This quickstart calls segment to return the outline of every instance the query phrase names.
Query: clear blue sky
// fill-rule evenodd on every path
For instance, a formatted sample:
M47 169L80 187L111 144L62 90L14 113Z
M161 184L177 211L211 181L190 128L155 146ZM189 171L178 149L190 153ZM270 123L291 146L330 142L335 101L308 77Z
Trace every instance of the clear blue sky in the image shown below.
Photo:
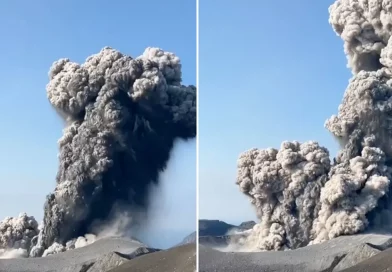
M235 184L236 174L236 161L241 152L254 147L262 148L273 147L278 148L283 140L317 140L331 150L331 156L337 153L337 143L324 127L325 120L336 113L350 76L343 50L343 42L336 36L328 22L328 8L332 1L316 1L312 0L292 1L269 1L249 0L245 1L201 0L200 5L199 90L199 172L200 217L204 218L225 220L231 223L237 223L255 218L255 214L247 199L240 193Z
M47 101L45 87L48 81L48 70L53 61L65 57L81 63L89 56L98 52L105 46L110 46L134 57L139 56L147 46L159 47L165 50L174 52L181 58L183 65L183 79L185 84L196 84L196 5L194 0L180 0L162 1L158 0L140 1L115 0L111 1L95 0L76 0L60 1L40 0L34 1L11 0L0 2L0 57L1 61L0 74L1 87L0 98L0 121L2 134L0 144L0 218L7 216L14 216L23 211L42 219L45 196L54 188L57 168L57 141L62 133L62 123ZM154 246L166 246L176 242L195 229L195 176L196 146L195 141L176 149L176 156L168 170L176 173L169 179L165 178L164 195L160 202L162 212L156 218L155 224L149 227L151 234L146 240Z

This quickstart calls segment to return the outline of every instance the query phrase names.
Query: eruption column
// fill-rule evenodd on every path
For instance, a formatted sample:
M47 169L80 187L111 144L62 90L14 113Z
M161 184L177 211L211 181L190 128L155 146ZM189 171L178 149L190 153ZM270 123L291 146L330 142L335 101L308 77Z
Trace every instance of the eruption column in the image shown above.
M59 165L54 192L48 195L45 203L43 224L38 236L38 227L36 222L25 215L18 219L7 219L0 224L0 247L21 247L30 250L30 256L36 257L62 251L69 247L65 243L90 232L96 222L108 220L115 206L127 207L131 210L146 211L149 206L149 189L151 184L158 183L159 175L166 167L175 139L179 138L188 139L196 136L196 87L181 85L182 77L180 60L177 56L157 48L147 48L140 57L134 59L106 46L97 54L90 57L81 65L66 59L55 61L50 70L47 91L48 99L54 108L65 121L66 125L63 135L59 141ZM133 222L138 220L136 214L131 214ZM22 222L16 225L15 220Z
M337 114L327 120L325 126L343 145L333 164L330 164L328 151L316 142L299 143L295 142L285 142L279 151L274 149L261 150L253 149L239 155L237 183L242 192L249 196L256 209L261 222L256 227L245 243L256 250L276 250L284 248L295 248L324 241L342 235L349 235L364 231L365 229L391 231L392 203L389 197L392 163L392 0L338 0L330 8L330 22L336 33L344 40L344 48L353 76L347 88Z

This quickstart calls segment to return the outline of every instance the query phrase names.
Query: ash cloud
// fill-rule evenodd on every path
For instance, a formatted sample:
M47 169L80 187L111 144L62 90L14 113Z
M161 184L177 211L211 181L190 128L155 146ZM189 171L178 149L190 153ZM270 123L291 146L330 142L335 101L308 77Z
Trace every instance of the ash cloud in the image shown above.
M49 73L49 82L46 87L48 99L55 110L65 121L66 126L59 142L59 165L54 192L48 195L44 207L44 215L42 229L38 232L34 228L34 235L28 234L27 242L21 246L30 252L30 256L35 257L63 251L74 246L73 241L90 233L97 223L109 220L113 214L113 208L117 205L138 213L127 215L132 219L127 228L137 223L139 215L149 209L149 189L151 185L159 183L159 174L166 168L174 142L178 138L187 140L196 136L196 87L182 85L182 75L180 59L175 55L157 48L147 48L141 56L133 58L109 47L105 47L97 54L88 57L82 65L67 59L61 59L53 63ZM0 247L18 248L18 241L23 240L17 232L10 233L0 227ZM18 232L25 233L28 228L26 224L16 224Z
M34 237L38 235L39 231L38 224L34 217L29 217L26 213L22 213L17 217L8 217L0 222L0 255L4 257L5 255L9 256L18 255L23 255L28 252L31 246L31 241ZM17 254L21 252L23 254Z
M20 248L16 249L0 249L0 259L11 259L20 258L24 258L28 257L29 254L27 250L25 249Z
M112 210L112 214L107 220L103 221L97 221L92 225L90 229L92 233L88 233L82 236L77 237L72 239L68 241L64 244L55 242L50 246L43 251L42 257L44 257L55 254L74 249L83 247L93 243L103 238L110 237L126 237L133 238L133 240L138 241L133 235L132 221L134 217L135 212L131 212L125 209L121 211L118 207Z
M344 40L344 49L353 75L346 90L337 114L327 119L325 126L343 146L335 158L330 163L328 150L314 141L302 143L294 142L284 142L279 150L270 148L264 150L252 149L241 154L238 161L237 183L241 191L249 197L257 212L260 222L246 238L243 244L243 249L258 250L273 250L292 249L328 240L341 235L348 235L366 231L376 231L391 232L392 206L389 194L391 186L392 156L392 1L378 0L374 1L338 0L329 7L330 17L329 21L335 32Z

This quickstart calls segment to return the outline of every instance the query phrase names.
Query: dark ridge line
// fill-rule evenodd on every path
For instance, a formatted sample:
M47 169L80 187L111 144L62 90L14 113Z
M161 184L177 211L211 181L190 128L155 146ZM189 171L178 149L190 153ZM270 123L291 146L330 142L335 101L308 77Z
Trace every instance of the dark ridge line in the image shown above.
M84 264L83 263L82 267L79 272L86 272L96 263L94 262L90 262L92 263Z
M336 256L333 261L331 265L327 268L319 272L333 272L334 268L339 264L344 257L346 257L347 254L344 254L340 256Z
M392 247L392 239L388 239L387 241L380 245L376 245L369 243L364 243L367 245L377 250L382 251L383 251Z

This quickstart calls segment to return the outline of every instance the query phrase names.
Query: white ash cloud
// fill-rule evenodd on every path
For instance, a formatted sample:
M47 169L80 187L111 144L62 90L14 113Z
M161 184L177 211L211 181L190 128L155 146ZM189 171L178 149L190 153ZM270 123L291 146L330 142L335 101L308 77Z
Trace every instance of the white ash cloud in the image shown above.
M0 249L0 259L8 259L23 258L27 258L29 255L28 251L26 249L18 248L16 249Z

